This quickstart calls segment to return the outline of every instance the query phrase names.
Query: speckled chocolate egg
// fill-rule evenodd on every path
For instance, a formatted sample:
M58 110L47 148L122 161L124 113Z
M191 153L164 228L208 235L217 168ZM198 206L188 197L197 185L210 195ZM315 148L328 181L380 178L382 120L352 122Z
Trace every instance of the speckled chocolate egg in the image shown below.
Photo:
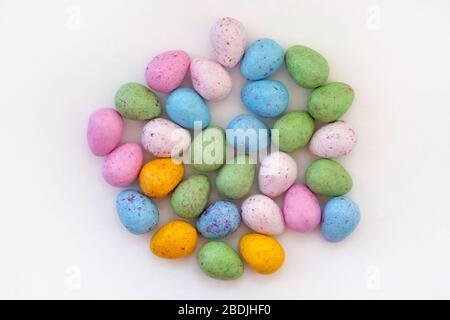
M330 159L326 159L319 159L313 162L308 168L305 175L306 184L310 190L319 195L336 196L344 195L350 191L352 187L352 179L350 175L342 165L335 161Z
M242 76L247 79L252 81L264 79L276 73L283 64L284 58L284 52L282 48L278 43L271 39L263 38L265 39L260 39L252 43L247 49L241 64L240 69Z
M179 125L187 129L193 129L197 123L201 129L205 128L209 126L211 118L211 116L207 105L201 96L191 88L179 88L171 92L166 101L166 111L170 119Z
M123 132L123 119L117 111L111 108L103 108L92 113L89 119L87 133L87 138L90 149L95 156L105 156L115 149L120 142Z
M286 153L282 152L273 152L262 161L259 170L259 188L262 193L270 197L277 197L283 193L293 184L297 177L297 165L294 159Z
M192 218L196 217L202 213L208 203L211 189L210 179L207 175L201 174L191 176L187 179L179 184L172 194L170 203L175 213L182 218Z
M185 152L189 147L191 140L190 132L169 120L162 118L155 118L148 122L143 129L141 136L142 147L156 157L164 158L167 157L175 157Z
M288 152L292 152L298 150L307 145L312 135L313 135L315 126L314 121L308 113L303 111L292 111L285 114L277 120L274 125L273 130L278 130L278 139L273 140L278 146L281 151Z
M211 239L218 239L226 237L236 231L240 224L241 218L239 210L235 204L230 201L222 200L213 203L203 212L197 221L197 229L203 237Z
M115 96L115 102L116 110L125 118L133 120L149 120L159 116L162 110L160 102L156 94L143 85L136 83L127 83L120 87Z
M304 184L295 184L290 187L285 196L283 207L283 213L285 222L288 228L298 232L307 232L315 229L319 224L321 220L321 213L320 204L315 194L310 191Z
M272 199L264 195L258 194L249 197L244 201L241 208L242 210L242 219L247 226L258 233L269 235L276 235L281 234L284 230L284 221L282 211Z
M223 66L216 62L205 58L196 58L192 60L190 70L193 87L205 100L214 101L218 101L227 97L231 91L232 87L232 81L230 76Z
M125 143L118 147L105 158L103 165L103 176L107 183L116 187L123 187L131 185L137 178L141 169L143 161L143 152L141 146L135 143Z
M196 170L204 172L209 172L217 170L225 164L226 158L226 139L225 130L220 127L214 126L210 126L205 129L195 137L190 147L191 163Z
M218 62L225 67L231 68L237 65L243 56L246 46L246 38L245 29L241 22L231 17L225 17L218 20L212 27L210 37L214 54Z
M139 182L141 189L146 196L153 198L160 198L169 194L180 182L183 178L184 174L184 164L181 162L171 158L162 158L153 160L144 165L139 175Z
M219 241L210 241L202 246L197 256L197 262L203 272L210 277L221 280L231 280L239 278L244 273L244 266L242 261L237 252L226 243Z
M357 141L357 137L355 131L351 125L343 121L337 121L324 126L317 131L316 132L311 139L309 148L312 153L322 158L334 158L347 155L352 151Z
M360 210L357 204L349 198L340 196L331 199L327 202L323 211L321 228L322 234L327 241L332 242L338 242L343 240L349 236L356 228L360 221Z
M289 94L284 84L275 80L261 80L250 82L243 87L241 91L241 99L245 106L252 112L262 117L272 118L277 117L283 113L287 109L289 101Z
M230 199L239 199L243 197L251 191L255 177L256 165L249 156L238 155L232 160L226 163L220 170L216 178L216 186L219 193Z

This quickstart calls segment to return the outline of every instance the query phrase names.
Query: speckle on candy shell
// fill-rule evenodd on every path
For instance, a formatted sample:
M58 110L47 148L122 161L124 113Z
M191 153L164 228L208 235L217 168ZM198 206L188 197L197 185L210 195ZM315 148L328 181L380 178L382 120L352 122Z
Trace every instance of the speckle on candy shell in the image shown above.
M218 101L227 97L231 91L232 87L232 81L230 76L223 66L216 62L205 58L196 58L192 60L190 70L193 87L204 99L211 101Z
M268 236L255 233L243 235L239 243L239 247L241 255L248 265L255 271L262 274L271 274L278 270L284 264L285 254L283 248L276 240Z
M150 243L150 248L153 254L162 258L171 259L182 258L188 256L194 252L197 244L198 237L196 229L190 224L186 222L177 220L168 223L159 229L153 236Z
M321 230L325 239L330 242L338 242L343 240L351 234L355 230L359 223L360 219L360 210L357 204L349 198L340 196L333 198L327 202L323 211Z
M288 228L289 228L298 232L307 232L315 229L320 224L321 218L321 213L320 204L316 196L303 184L294 184L287 192L284 199L283 209L284 219Z
M106 157L103 166L103 175L107 183L113 186L120 187L128 186L134 182L138 176L143 162L143 152L141 146L135 143L125 143L118 147Z
M284 60L284 52L281 46L273 40L269 39L259 39L251 44L246 51L240 67L240 70L243 77L249 80L262 80L276 73L283 64Z
M264 195L252 195L245 200L242 205L242 219L247 226L256 232L268 235L276 235L281 234L284 230L284 223L282 211L272 199Z
M306 184L310 190L319 195L336 196L344 195L350 191L352 187L352 179L350 175L343 166L334 160L322 158L315 161L308 167L305 176Z
M342 121L336 121L336 122L325 125L316 132L311 139L309 148L312 153L322 158L334 158L347 155L352 151L357 141L357 137L354 128L346 122Z
M227 162L220 170L216 178L216 187L220 194L230 199L239 199L243 197L251 191L253 185L256 168L256 165L249 156L238 155L232 160Z
M191 175L188 179L187 179L179 184L173 193L170 201L172 208L177 215L183 218L193 218L199 216L205 208L208 203L211 189L210 180L208 176L203 174Z
M218 20L212 27L210 37L214 54L218 62L225 67L231 68L237 65L243 56L246 46L246 38L245 29L241 22L235 19L229 17L225 17Z
M104 156L110 153L120 142L123 132L123 120L119 113L112 108L103 108L92 113L89 119L87 133L87 138L90 149L95 156Z
M118 195L116 201L116 209L120 220L126 229L134 234L142 234L147 232L154 228L158 222L159 218L159 211L155 204L148 198L142 194L134 190L123 190Z
M206 208L197 221L197 228L203 237L211 239L219 239L224 238L236 231L240 224L241 218L240 212L236 205L232 202L224 200L220 200L213 203Z
M189 147L191 141L191 137L189 131L172 122L169 120L162 118L155 118L148 122L143 129L141 137L142 147L155 156L160 158L178 156L186 151Z
M126 83L120 87L115 96L115 102L116 110L125 118L133 120L150 120L160 115L161 111L161 104L156 94L143 85L136 83Z
M294 182L296 180L298 171L296 162L291 156L283 152L273 152L262 161L259 171L259 188L262 193L270 197L277 197L286 191Z
M235 116L228 124L226 134L227 143L241 152L245 152L247 153L265 149L270 143L270 129L265 123L254 116L249 114Z
M168 93L179 87L185 77L190 65L190 59L188 54L181 50L170 51L164 52L154 57L147 66L145 74L146 80L149 87L159 92Z

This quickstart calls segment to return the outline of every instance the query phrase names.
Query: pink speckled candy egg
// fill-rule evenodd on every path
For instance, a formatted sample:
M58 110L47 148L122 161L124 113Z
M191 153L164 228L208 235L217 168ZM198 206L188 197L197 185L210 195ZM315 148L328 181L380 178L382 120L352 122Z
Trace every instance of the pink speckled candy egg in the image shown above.
M106 157L103 166L103 175L106 182L113 186L120 187L130 186L137 178L141 169L143 162L143 152L141 146L136 143L125 143L118 147Z
M90 149L95 156L104 156L110 153L120 142L123 132L123 119L115 109L111 108L103 108L92 113L89 119L87 133L87 138Z
M228 17L220 19L213 25L210 36L215 57L220 64L227 68L231 68L237 65L241 59L245 51L246 45L246 36L244 26L238 20Z
M312 137L309 148L312 153L322 158L335 158L349 154L353 149L357 141L357 137L355 132L351 125L343 121L337 121L326 125L319 129Z
M285 196L283 210L284 217L286 224L289 228L298 232L307 232L313 230L320 224L321 218L321 211L319 202L316 196L303 184L295 184L290 187Z
M268 235L276 235L281 234L284 230L284 223L282 211L276 203L270 198L264 195L258 194L249 197L244 201L241 208L242 210L241 214L244 222L248 227L257 232Z
M204 58L194 58L191 63L190 70L193 87L204 99L211 101L216 101L224 99L231 92L232 86L232 81L230 76L226 70L217 62Z
M162 53L154 57L147 66L145 74L146 80L149 87L159 92L168 93L179 87L183 81L188 70L189 69L190 61L189 55L185 52L181 50L175 50Z
M163 118L155 118L148 122L143 129L141 137L141 140L143 148L155 156L162 158L178 156L186 151L189 147L191 140L190 132L171 121Z
M262 193L270 197L277 197L286 191L295 181L297 177L297 165L294 159L286 153L282 152L273 152L262 161L259 171L259 188Z

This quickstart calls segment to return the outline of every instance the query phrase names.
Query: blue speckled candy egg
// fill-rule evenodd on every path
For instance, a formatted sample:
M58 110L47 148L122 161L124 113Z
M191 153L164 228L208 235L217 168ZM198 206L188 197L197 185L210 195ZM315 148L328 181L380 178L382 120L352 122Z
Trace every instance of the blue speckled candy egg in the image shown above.
M257 81L251 82L244 86L241 91L241 99L245 106L251 111L262 117L274 118L280 115L287 109L289 100L289 94L284 84L275 80L261 80Z
M227 143L241 151L250 152L254 152L266 148L270 143L270 130L266 124L254 116L247 114L239 115L232 119L228 125L226 133Z
M118 195L116 201L116 209L121 222L129 231L135 234L142 234L147 232L154 228L158 222L159 218L159 211L155 204L148 198L144 195L134 190L123 190Z
M249 80L259 80L264 79L275 73L282 65L284 61L284 52L280 45L271 39L260 39L251 44L249 48L246 51L240 67L240 70L243 77Z
M333 198L326 203L322 216L321 229L323 235L326 240L330 242L338 242L343 240L353 232L357 226L360 220L360 210L357 204L347 197L341 196Z
M233 233L239 227L241 219L240 213L238 207L233 202L222 200L213 203L206 208L197 221L197 228L203 237L211 239L221 239Z
M211 117L207 104L204 102L203 98L192 89L190 88L180 88L175 90L167 97L166 106L166 111L170 119L181 126L188 129L194 129L194 122L201 121L201 127L205 128L209 126Z

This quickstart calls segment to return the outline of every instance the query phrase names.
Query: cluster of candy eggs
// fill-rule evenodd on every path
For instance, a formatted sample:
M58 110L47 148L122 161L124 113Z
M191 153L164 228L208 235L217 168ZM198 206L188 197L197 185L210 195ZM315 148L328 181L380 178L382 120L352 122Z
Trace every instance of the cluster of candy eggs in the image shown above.
M190 59L188 54L180 50L164 52L151 60L145 72L147 86L128 82L117 91L115 98L116 109L104 108L93 113L89 120L87 137L91 151L98 156L106 156L103 166L103 175L107 183L116 187L128 187L138 179L141 191L126 189L118 194L116 202L118 215L123 225L133 234L143 234L155 228L159 219L158 208L151 199L165 197L171 194L170 204L174 212L183 219L196 219L195 226L183 220L175 220L161 227L152 237L150 247L154 255L169 259L186 257L195 251L199 234L210 240L198 251L197 260L200 267L207 275L219 279L235 279L242 275L244 268L243 260L255 271L264 274L274 273L284 263L284 249L272 236L281 234L286 227L297 232L308 232L320 227L326 241L337 242L346 238L358 225L360 217L359 207L349 198L344 196L352 187L352 180L345 168L333 159L349 154L356 143L355 131L348 123L338 120L352 104L354 92L346 83L326 83L329 71L328 63L319 53L305 46L294 46L285 51L272 39L259 39L247 47L244 25L232 18L222 18L216 22L211 31L211 40L216 61L204 58ZM242 102L252 114L238 115L230 121L226 131L220 127L210 126L211 116L206 102L224 99L231 92L232 82L226 68L233 68L240 62L241 75L249 81L241 90ZM284 63L292 79L303 88L312 89L307 102L307 111L286 111L290 95L282 82L265 79L276 73ZM268 155L260 164L258 178L260 194L251 195L244 200L240 210L233 201L249 195L258 169L248 154L266 148L270 142L270 128L253 114L265 118L277 118L273 128L278 131L279 140L274 140L279 150ZM308 145L311 152L320 158L312 163L306 171L305 184L297 183L297 163L288 153L298 150ZM123 131L123 118L148 121L142 132L141 143L120 143ZM255 232L243 236L239 243L239 254L222 240L238 229L241 220ZM206 173L219 170L214 184L224 199L209 204L211 181ZM188 153L192 166L201 173L193 175L183 181L185 171L184 162L173 157ZM258 133L257 142L236 139L237 135L228 134L249 129ZM158 97L152 90L169 94L166 103L166 112L170 120L159 117L162 110ZM226 142L241 151L232 161L226 161ZM194 89L179 87L189 70ZM191 142L191 129L199 122L203 131ZM321 210L317 195L332 197ZM157 158L143 165L144 150ZM203 161L211 148L216 151L214 161ZM285 199L281 209L273 199L283 194ZM315 132L315 119L326 124Z

